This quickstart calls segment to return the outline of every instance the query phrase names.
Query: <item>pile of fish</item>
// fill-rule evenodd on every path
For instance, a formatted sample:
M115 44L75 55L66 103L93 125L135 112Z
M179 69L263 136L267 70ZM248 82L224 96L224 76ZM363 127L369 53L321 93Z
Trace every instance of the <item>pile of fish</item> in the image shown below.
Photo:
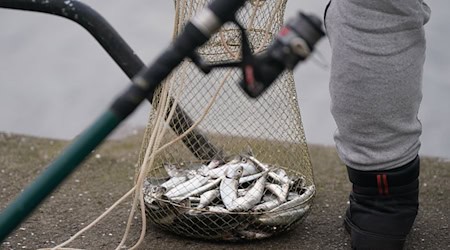
M144 197L148 215L155 223L170 226L181 216L187 217L202 214L252 214L253 221L270 227L287 226L303 217L309 210L309 200L316 194L314 185L306 186L306 179L302 176L289 177L285 170L262 163L253 156L237 156L232 160L222 164L217 160L212 160L209 164L186 168L168 164L164 165L165 170L170 178L158 181L148 178L144 185ZM267 236L258 236L254 232L242 231L241 234L250 233L253 238L263 238Z

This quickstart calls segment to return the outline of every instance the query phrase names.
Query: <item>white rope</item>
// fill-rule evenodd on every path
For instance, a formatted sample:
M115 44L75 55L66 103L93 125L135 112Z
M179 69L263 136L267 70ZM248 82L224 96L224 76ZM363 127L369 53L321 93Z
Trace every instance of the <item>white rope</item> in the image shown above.
M69 248L61 248L64 246L68 244L77 238L85 232L90 229L94 226L102 219L107 215L118 205L134 192L134 187L131 189L123 196L118 200L108 209L96 219L87 226L79 231L68 240L55 247L51 248L52 250L61 249L71 249ZM50 248L45 248L48 249Z
M150 167L153 166L154 160L157 153L153 152L158 148L161 143L163 137L167 130L169 121L171 120L178 102L179 98L183 91L184 87L184 82L183 80L179 91L176 94L175 100L171 108L169 115L165 122L164 119L166 114L169 107L170 101L170 87L169 85L170 81L165 84L166 85L161 92L162 99L160 95L160 103L163 103L165 105L158 105L162 107L157 114L157 119L158 121L154 127L154 131L151 136L155 138L155 143L153 147L149 149L151 145L147 148L146 155L146 159L144 159L139 176L137 180L138 189L135 198L127 227L128 230L131 223L131 219L137 206L137 197L139 197L139 201L141 209L141 215L142 223L141 234L139 239L135 246L130 249L133 249L138 246L142 242L145 235L146 229L146 225L145 206L143 196L142 188L145 178L150 170ZM127 231L121 243L118 247L119 248L125 241L128 235Z
M188 134L200 124L209 112L217 97L224 84L227 80L231 74L231 69L220 84L217 90L209 102L201 116L197 121L195 121L193 125L181 135L176 138L153 152L150 158L151 160L146 167L143 163L144 168L141 172L138 182L142 185L148 172L146 169L149 169L153 164L154 159L156 155L162 152L162 151L180 140ZM145 210L145 206L142 193L142 188L136 192L141 192L140 198L141 208L141 214L143 223L142 224L141 236L137 243L130 249L134 249L138 247L142 242L144 238L145 234L146 223ZM167 126L164 126L164 130L160 131L159 136L159 142L161 141L165 131L167 130ZM165 115L167 113L163 113L158 115L160 117ZM169 121L169 119L166 120Z

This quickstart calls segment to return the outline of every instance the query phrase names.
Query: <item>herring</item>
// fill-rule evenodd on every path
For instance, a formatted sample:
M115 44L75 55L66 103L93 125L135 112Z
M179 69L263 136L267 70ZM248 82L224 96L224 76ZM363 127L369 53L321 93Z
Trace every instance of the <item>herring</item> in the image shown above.
M259 172L257 168L253 162L248 160L248 158L243 156L239 156L231 161L219 167L212 169L208 170L208 175L212 178L218 178L224 176L226 171L229 167L233 167L236 165L241 165L243 168L243 172L242 176L246 176L255 174Z
M187 177L185 176L174 176L167 181L162 184L161 183L161 187L163 187L169 190L182 183L186 181L187 179Z
M220 192L218 189L215 189L207 191L200 195L200 199L199 204L197 207L198 209L203 208L209 205L212 201L220 196Z
M265 186L267 190L268 190L275 195L280 202L281 203L285 202L287 199L288 194L289 190L289 184L287 183L281 185L270 183L269 183Z
M218 186L221 181L221 178L219 178L211 182L207 182L206 184L195 189L182 196L178 197L173 197L172 200L177 202L188 198L205 192L209 190L214 188L214 187Z
M231 165L226 169L225 173L225 177L221 180L220 187L220 194L222 201L227 209L234 206L233 205L235 200L237 199L238 195L238 191L239 179L242 175L243 171L243 167L239 165Z
M214 169L215 168L219 166L220 165L220 161L218 160L213 160L206 166L208 170Z
M265 211L273 209L281 204L280 200L276 199L273 200L267 201L266 201L257 205L252 208L252 211L257 211L257 212L261 211Z
M170 199L176 197L181 196L190 192L204 185L208 182L209 178L201 175L195 175L193 178L187 181L182 183L165 193L165 196Z
M303 204L309 200L314 196L315 192L315 187L316 186L312 185L305 188L305 192L296 198L287 202L286 202L275 208L269 211L273 212L283 210L285 210L297 207Z
M239 179L239 182L240 184L248 182L255 180L259 178L268 172L266 171L262 172L260 172L255 174L244 176Z
M233 212L248 211L261 201L261 199L264 193L264 189L267 178L267 175L263 175L263 176L259 178L256 182L248 191L245 196L240 197L234 199L230 202L228 204L224 202L225 205L228 210Z

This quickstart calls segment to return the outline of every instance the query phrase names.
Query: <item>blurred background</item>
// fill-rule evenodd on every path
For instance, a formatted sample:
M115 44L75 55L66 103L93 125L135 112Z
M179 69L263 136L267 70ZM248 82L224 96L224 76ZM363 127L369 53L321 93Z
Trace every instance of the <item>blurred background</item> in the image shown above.
M0 131L61 139L72 139L96 119L130 81L89 33L80 26L68 20L48 14L0 9ZM422 145L421 154L450 159L450 65L450 20L446 12L450 9L450 2L442 0L431 0L427 2L432 10L432 18L426 26L426 33L428 45L423 84L424 95L419 116L423 125ZM129 44L144 62L151 62L171 41L174 17L174 8L173 1L163 0L84 0L87 4L104 16ZM308 143L313 144L334 145L333 136L335 125L329 110L330 100L328 89L329 69L320 65L324 62L330 63L330 50L328 41L323 38L317 49L320 55L300 65L295 72L295 77L304 127ZM301 10L322 16L328 0L309 0L297 1L289 0L285 17L288 18ZM130 134L146 125L150 108L148 104L144 104L116 131L115 136Z

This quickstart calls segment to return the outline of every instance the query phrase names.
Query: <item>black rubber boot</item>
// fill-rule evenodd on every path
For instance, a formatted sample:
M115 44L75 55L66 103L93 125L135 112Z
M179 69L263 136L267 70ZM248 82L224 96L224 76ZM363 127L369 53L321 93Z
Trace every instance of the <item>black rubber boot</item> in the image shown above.
M371 249L393 250L402 249L406 238L412 227L418 211L418 202L420 158L417 156L414 160L404 166L392 170L376 172L372 171L368 172L347 168L350 180L353 184L353 189L349 197L350 205L346 212L344 224L351 237L352 249L362 250Z

